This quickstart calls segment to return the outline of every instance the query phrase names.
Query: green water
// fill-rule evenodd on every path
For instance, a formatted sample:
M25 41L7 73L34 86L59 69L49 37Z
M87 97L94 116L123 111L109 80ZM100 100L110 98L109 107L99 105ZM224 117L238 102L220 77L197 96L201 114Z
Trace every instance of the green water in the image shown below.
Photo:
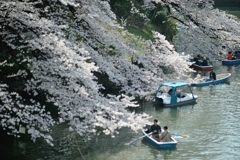
M142 102L138 112L145 112L152 115L152 119L159 119L161 127L167 125L171 133L182 134L188 134L189 138L177 138L178 143L176 149L165 150L161 150L149 144L144 140L140 140L130 145L125 144L136 138L142 136L141 132L135 133L126 128L122 129L119 135L114 138L106 136L95 137L93 141L84 142L76 136L70 134L67 129L63 129L65 125L56 127L53 131L56 140L54 148L49 146L40 140L35 143L28 140L23 140L15 141L13 148L9 150L9 158L19 160L87 160L153 160L157 159L166 160L203 160L240 159L240 140L239 136L240 132L239 122L240 118L240 107L239 103L240 95L240 66L234 66L231 68L232 76L229 82L214 86L209 86L201 88L193 88L194 93L199 97L196 104L172 108L160 108L154 105L150 102ZM214 64L216 74L228 72L230 68L223 66L219 62Z

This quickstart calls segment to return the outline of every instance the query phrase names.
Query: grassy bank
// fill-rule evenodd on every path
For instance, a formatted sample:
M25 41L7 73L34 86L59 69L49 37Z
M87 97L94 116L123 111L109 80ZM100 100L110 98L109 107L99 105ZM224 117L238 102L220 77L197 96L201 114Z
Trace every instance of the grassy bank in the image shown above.
M237 16L240 20L240 7L218 7L218 9L226 11L229 15L230 14Z

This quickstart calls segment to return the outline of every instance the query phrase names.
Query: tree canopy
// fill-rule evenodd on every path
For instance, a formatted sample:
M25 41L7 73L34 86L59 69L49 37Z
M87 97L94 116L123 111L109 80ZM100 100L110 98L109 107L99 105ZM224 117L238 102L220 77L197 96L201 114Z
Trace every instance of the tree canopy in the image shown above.
M207 1L193 1L187 5L188 0L178 1L164 0L159 2L164 4L172 8L172 13L168 16L170 16L177 20L182 28L178 35L176 38L175 48L180 52L185 52L191 54L197 55L197 54L206 56L210 58L217 58L221 52L223 46L227 46L231 50L239 47L239 21L237 17L230 15L223 11L218 10L213 8L214 1L211 0Z
M156 31L152 32L153 40L147 40L129 33L118 21L108 1L90 0L5 0L0 2L0 24L1 54L0 71L2 75L0 79L0 116L1 126L13 135L19 136L18 125L26 126L28 132L34 141L39 137L43 137L48 143L52 145L51 127L64 122L69 123L69 131L74 131L80 135L89 137L104 133L113 137L121 127L128 127L135 131L139 130L143 124L148 121L149 116L145 114L137 114L129 110L130 107L138 107L135 97L149 99L161 82L172 80L181 80L190 81L189 74L192 70L188 67L190 63L185 61L170 42L166 40L165 36ZM143 0L143 7L148 8L156 7L157 3L166 8L165 13L170 20L174 19L185 28L176 37L175 46L178 51L189 53L196 53L200 52L209 56L217 55L217 51L222 44L230 46L238 43L239 37L239 21L233 16L228 15L221 11L212 8L213 1L185 0ZM106 85L99 78L103 75L115 87L119 88L118 94L102 93ZM133 12L145 16L132 5Z

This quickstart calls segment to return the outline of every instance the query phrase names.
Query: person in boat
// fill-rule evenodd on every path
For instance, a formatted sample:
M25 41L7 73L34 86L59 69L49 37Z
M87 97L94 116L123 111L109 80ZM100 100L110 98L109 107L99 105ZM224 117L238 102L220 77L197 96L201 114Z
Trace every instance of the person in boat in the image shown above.
M172 95L172 87L168 92L169 95Z
M160 136L159 138L159 134L161 133L161 126L157 124L158 122L157 118L156 120L155 118L153 122L154 124L150 127L150 131L155 133L152 134L152 138L156 140L159 140Z
M168 130L168 127L166 126L164 126L164 130L160 135L160 142L169 142L171 139L171 134Z
M208 66L208 60L207 62L206 57L204 57L202 64L202 66Z
M195 61L195 64L200 65L199 59L199 55L198 54L196 58L195 56L193 60Z
M213 68L210 72L209 78L211 79L209 80L216 80L216 74L213 70Z
M235 59L240 59L240 51L235 51L233 57L235 57Z
M200 63L199 58L201 58L199 54L198 53L197 57L194 57L193 60L194 60L196 65L201 65L201 61Z
M229 51L228 53L227 60L232 60L233 54L232 56L232 51Z

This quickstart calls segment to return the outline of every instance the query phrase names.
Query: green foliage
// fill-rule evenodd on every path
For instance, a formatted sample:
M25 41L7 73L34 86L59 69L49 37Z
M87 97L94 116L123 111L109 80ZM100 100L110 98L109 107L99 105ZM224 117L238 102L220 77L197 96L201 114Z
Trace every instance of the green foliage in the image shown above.
M240 1L232 0L215 0L215 4L214 7L219 9L222 10L226 11L229 15L230 14L237 16L239 19L240 17Z
M231 14L237 16L239 19L240 17L240 7L218 7L218 9L225 11L229 14Z
M64 32L66 39L69 39L69 31L65 30L64 31Z
M215 6L216 8L221 7L240 7L240 1L236 0L215 0Z
M229 11L231 10L227 11L227 13L237 16L240 20L240 11Z
M115 50L116 47L112 45L110 45L107 49L107 54L111 56L115 56L116 55Z
M129 32L135 35L140 36L145 39L153 39L152 32L152 30L150 28L146 27L145 27L140 30L138 28L130 26L128 26L126 27ZM153 27L151 28L155 28L157 27Z
M129 15L129 11L131 10L131 6L130 1L126 0L111 0L110 3L111 6L113 11L117 16L119 18L124 18L124 19L128 17Z
M77 33L75 33L76 37L79 42L83 42L85 40Z
M172 41L174 36L177 34L176 24L174 21L167 17L167 12L169 12L169 9L163 7L159 4L153 4L154 6L155 7L151 10L146 10L142 7L143 3L143 0L132 0L131 2L128 0L111 0L110 4L114 13L115 13L120 24L124 21L126 22L126 27L130 33L131 33L144 38L145 39L152 39L152 32L153 30L158 32L166 36L167 41ZM140 13L131 13L132 4L139 12ZM142 16L141 13L143 13L146 17Z
M146 53L144 52L146 47L145 41L143 41L143 39L142 35L151 36L153 35L151 33L150 35L151 30L150 32L149 30L149 34L143 34L138 31L140 30L133 30L136 28L131 28L127 29L132 31L130 32L126 32L123 30L119 29L118 31L122 37L126 40L129 46L135 48L139 53L144 54ZM130 53L129 57L129 61L131 60L132 56ZM147 39L146 36L145 38ZM139 36L136 36L137 35Z

